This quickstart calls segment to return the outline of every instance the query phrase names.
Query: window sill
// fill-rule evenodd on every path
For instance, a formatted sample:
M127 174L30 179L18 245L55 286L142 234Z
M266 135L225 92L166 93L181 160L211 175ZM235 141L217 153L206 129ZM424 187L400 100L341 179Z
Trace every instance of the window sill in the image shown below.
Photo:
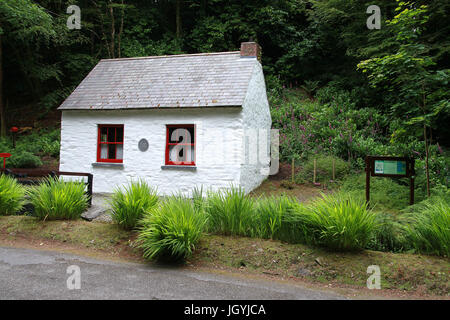
M123 163L114 163L100 162L96 162L91 164L93 165L91 166L96 167L103 167L112 168L123 169L124 167Z
M176 165L164 165L160 167L162 168L160 169L167 170L179 170L192 171L196 171L198 167L194 166Z

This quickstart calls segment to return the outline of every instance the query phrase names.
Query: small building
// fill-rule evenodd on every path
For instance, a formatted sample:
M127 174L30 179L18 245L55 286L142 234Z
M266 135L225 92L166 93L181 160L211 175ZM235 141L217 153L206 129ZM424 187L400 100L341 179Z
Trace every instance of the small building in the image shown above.
M260 47L255 42L242 43L241 51L101 60L58 109L62 111L61 132L60 171L85 172L94 174L93 192L98 193L111 193L118 186L126 184L132 180L143 179L158 189L161 196L180 192L189 194L195 186L215 190L232 186L240 186L247 192L257 187L267 177L270 159L269 154L271 119L263 72L260 62Z

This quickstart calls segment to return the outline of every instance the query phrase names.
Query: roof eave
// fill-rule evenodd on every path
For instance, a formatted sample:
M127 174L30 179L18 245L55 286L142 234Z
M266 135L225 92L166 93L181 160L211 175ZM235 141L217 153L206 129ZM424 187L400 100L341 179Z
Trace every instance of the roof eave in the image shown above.
M214 106L194 106L172 107L139 107L117 108L70 108L60 107L56 110L65 111L105 111L128 110L152 110L167 109L165 110L172 109L180 109L178 110L187 109L201 109L224 108L241 108L244 106L242 105L216 105Z

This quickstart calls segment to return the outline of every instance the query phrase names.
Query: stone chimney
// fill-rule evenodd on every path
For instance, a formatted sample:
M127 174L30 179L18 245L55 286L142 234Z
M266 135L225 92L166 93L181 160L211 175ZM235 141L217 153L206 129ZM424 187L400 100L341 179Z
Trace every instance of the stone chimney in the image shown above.
M240 52L241 58L250 57L256 57L261 63L261 47L255 42L243 42L242 44L241 42L241 47Z

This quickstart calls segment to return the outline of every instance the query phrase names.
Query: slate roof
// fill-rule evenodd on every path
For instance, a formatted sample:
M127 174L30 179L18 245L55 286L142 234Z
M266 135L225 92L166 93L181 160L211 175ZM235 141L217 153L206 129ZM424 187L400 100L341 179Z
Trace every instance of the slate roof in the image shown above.
M201 107L242 106L254 66L257 61L255 57L241 57L239 51L231 52L148 57L138 58L109 59L101 60L58 109L63 110L100 109L130 109L180 107Z

